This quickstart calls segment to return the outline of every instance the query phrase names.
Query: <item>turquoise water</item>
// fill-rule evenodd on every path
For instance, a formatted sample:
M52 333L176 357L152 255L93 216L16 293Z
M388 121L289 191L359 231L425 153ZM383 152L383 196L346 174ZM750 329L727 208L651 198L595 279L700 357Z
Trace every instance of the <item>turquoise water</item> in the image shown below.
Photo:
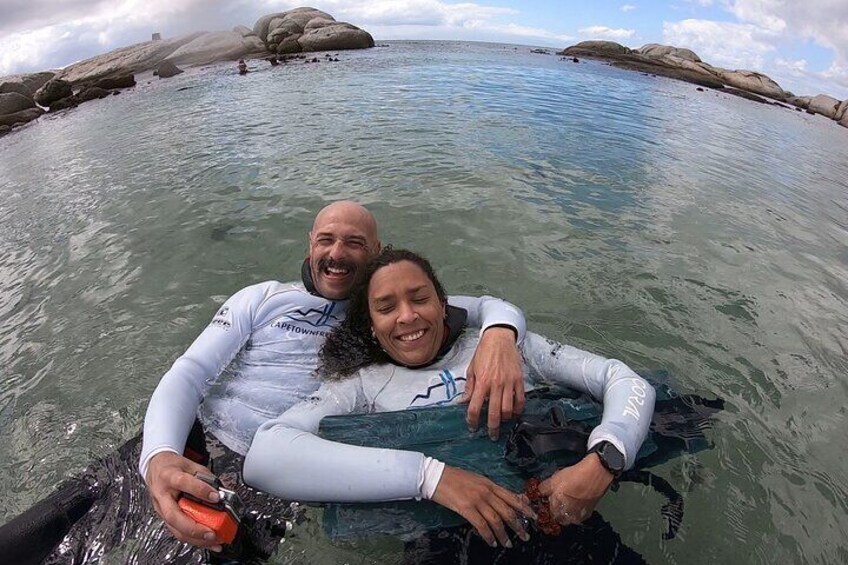
M331 199L354 198L372 208L380 222L384 241L416 249L430 256L451 293L499 295L523 307L532 330L625 361L635 368L665 368L673 373L681 390L725 397L730 406L712 433L716 449L659 467L659 473L685 494L686 514L679 538L663 543L658 495L631 484L604 498L599 509L628 544L655 563L838 563L848 561L848 470L843 457L848 399L848 130L817 116L757 104L690 85L586 62L578 65L510 46L455 43L393 43L367 51L339 53L340 63L294 64L235 77L230 64L201 69L164 81L143 77L136 89L40 121L0 140L0 489L4 494L0 522L20 512L95 457L109 452L139 429L148 399L160 376L200 331L226 296L253 281L296 279L313 213ZM399 544L380 542L333 546L314 522L306 524L281 554L280 562L380 562L396 560Z

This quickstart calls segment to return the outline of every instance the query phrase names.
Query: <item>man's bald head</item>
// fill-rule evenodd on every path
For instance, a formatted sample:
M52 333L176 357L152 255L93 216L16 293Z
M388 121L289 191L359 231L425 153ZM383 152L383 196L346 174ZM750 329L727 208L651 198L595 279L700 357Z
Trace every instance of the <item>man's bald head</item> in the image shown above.
M380 245L376 220L372 214L360 204L350 201L339 201L324 207L316 216L309 237L309 263L313 282L318 292L326 298L336 300L347 299L357 274L369 259L379 251Z

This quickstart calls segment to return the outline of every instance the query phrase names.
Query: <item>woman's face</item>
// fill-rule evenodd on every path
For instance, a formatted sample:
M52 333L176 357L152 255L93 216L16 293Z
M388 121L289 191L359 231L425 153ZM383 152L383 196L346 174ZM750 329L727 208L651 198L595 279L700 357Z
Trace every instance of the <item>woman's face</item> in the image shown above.
M442 344L444 333L445 305L440 301L433 284L422 269L414 263L404 260L382 267L373 274L368 289L368 305L374 335L387 354L397 362L409 366L426 365L435 358Z

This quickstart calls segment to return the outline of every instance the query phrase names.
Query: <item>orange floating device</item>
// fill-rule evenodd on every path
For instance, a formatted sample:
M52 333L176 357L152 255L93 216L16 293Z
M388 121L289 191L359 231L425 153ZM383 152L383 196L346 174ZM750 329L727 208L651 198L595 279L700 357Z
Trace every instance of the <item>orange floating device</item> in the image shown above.
M182 511L193 520L211 529L222 543L231 544L235 540L240 524L243 506L239 496L236 492L222 487L220 482L215 476L200 474L195 474L197 478L207 483L218 491L220 500L216 503L202 500L186 493L179 499L178 504Z

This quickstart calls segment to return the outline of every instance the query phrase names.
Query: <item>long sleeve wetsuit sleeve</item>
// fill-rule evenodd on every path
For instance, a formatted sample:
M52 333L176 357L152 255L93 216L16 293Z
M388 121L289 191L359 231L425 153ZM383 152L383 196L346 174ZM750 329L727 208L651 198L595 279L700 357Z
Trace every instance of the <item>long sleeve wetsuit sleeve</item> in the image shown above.
M458 295L447 297L450 305L464 309L468 312L467 325L470 327L479 328L483 331L492 326L509 326L515 329L518 344L523 341L526 331L525 318L520 308L506 301L490 296L475 297Z
M219 309L211 322L186 351L183 355L179 357L161 379L150 400L144 422L143 443L139 466L142 477L146 478L147 468L151 458L160 452L169 451L182 454L199 406L209 385L235 357L251 335L256 314L266 294L267 283L246 287L232 296Z
M534 372L549 382L562 384L588 394L594 399L603 403L602 421L591 433L587 447L590 448L602 441L609 441L624 455L627 469L633 466L637 452L647 436L654 409L655 393L653 387L622 362L614 359L608 359L579 349L552 341L528 331L523 346L525 361Z
M368 412L368 401L362 391L361 379L357 376L343 381L326 383L310 398L286 411L283 415L260 426L245 459L243 475L247 484L282 498L316 502L373 502L424 497L424 482L428 466L439 463L416 452L355 446L325 440L316 435L322 418L326 416Z

